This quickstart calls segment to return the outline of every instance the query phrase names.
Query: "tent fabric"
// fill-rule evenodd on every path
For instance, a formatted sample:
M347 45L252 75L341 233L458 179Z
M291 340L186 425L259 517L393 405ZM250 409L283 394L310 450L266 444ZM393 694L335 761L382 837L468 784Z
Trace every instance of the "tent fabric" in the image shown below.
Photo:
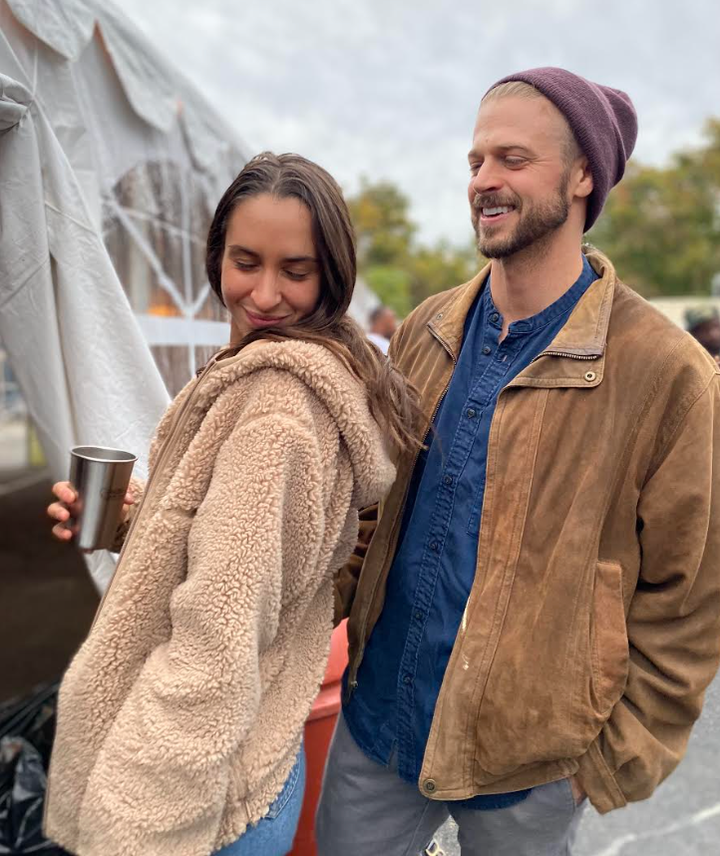
M70 447L77 444L109 445L144 453L151 432L169 400L167 392L101 239L89 216L81 190L53 132L26 86L0 73L0 167L4 179L0 199L0 335L36 427L54 479L67 477ZM106 556L93 559L95 581L102 584L112 567ZM138 467L142 475L145 458Z
M135 313L156 315L161 321L182 318L193 332L183 347L178 345L173 331L160 324L151 325L156 337L148 343L170 393L175 393L198 366L228 337L226 312L210 293L203 265L204 241L213 211L221 194L249 156L236 133L210 105L201 91L168 64L112 3L95 0L75 0L71 3L48 4L42 0L0 0L0 70L24 84L33 94L35 106L47 118L83 192L92 222L100 232ZM203 321L199 329L192 326L196 319Z
M169 66L118 9L105 0L0 0L0 167L4 179L0 205L0 339L42 443L53 479L67 477L69 447L78 444L114 445L138 453L137 473L144 475L149 438L170 397L190 376L194 366L227 339L226 313L210 295L202 260L208 222L219 196L248 157L236 135L190 82ZM88 561L95 583L103 590L114 566L108 554L94 554ZM192 333L182 344L162 323L181 320ZM139 317L151 316L153 340L146 339Z

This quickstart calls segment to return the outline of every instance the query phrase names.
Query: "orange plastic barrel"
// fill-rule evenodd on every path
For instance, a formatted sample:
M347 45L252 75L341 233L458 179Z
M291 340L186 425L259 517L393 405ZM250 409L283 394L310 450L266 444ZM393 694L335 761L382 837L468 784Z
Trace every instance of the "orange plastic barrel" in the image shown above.
M298 828L290 856L316 856L316 844L314 830L314 820L321 789L323 771L328 750L341 704L341 680L347 661L347 634L346 623L344 620L333 632L330 654L324 680L305 727L306 779L305 793Z

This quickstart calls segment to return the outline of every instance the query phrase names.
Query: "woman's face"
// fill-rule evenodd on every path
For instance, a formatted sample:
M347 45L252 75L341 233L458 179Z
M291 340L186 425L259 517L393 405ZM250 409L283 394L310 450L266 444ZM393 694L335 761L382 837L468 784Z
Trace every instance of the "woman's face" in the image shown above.
M227 230L221 272L221 286L224 302L232 317L234 338L241 338L252 330L270 326L286 326L297 322L315 309L320 293L320 269L312 234L312 221L309 209L297 198L277 198L269 194L262 194L245 200L236 206L230 217Z

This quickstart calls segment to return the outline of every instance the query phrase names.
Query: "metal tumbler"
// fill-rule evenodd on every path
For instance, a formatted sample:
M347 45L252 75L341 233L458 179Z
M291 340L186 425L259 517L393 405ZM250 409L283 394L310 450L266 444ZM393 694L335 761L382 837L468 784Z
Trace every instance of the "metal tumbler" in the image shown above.
M70 519L68 525L75 531L75 542L81 550L107 549L112 546L121 518L123 499L127 490L136 456L128 452L117 449L95 446L79 446L71 449L71 464L69 481L77 493L77 501L73 509L75 516Z

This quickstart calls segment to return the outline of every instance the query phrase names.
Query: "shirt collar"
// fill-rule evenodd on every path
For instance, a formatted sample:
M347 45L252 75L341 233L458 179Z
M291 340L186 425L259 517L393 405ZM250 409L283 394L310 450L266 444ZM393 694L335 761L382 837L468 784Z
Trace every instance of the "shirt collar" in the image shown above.
M573 285L549 306L531 317L512 322L508 329L508 335L518 334L523 335L536 331L571 311L590 285L598 278L598 274L594 271L587 258L584 254L582 260L582 270L580 275ZM488 322L494 326L501 327L503 322L502 316L493 303L490 285L491 278L489 274L484 289L483 298L485 302L486 318L495 319Z

